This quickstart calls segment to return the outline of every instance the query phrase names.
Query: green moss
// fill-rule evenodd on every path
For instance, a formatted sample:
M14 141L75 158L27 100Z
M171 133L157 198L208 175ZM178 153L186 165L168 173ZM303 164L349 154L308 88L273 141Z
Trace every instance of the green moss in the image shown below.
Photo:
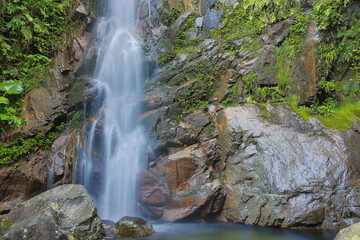
M206 137L210 137L209 138L213 136L214 129L212 125L210 123L207 127L202 130L203 133L205 133Z
M296 9L295 6L296 0L282 1L259 1L253 0L245 1L239 0L241 1L235 1L234 5L228 6L225 2L222 7L225 11L225 15L222 21L222 28L213 30L212 35L214 37L228 41L242 38L246 36L257 36L261 35L266 26L287 18L293 15L293 11Z
M195 46L199 44L199 39L195 38L189 38L187 31L190 30L195 29L195 22L196 18L192 16L189 16L186 21L181 27L180 29L176 34L175 38L174 45L177 51L178 52L182 52L184 48L187 48L191 46Z
M244 85L244 90L245 94L250 94L248 95L255 93L257 90L258 85L257 81L258 77L256 73L252 72L250 72L250 73L243 77Z
M298 107L297 105L293 104L289 104L293 111L301 117L304 121L308 121L311 114L309 113L305 107Z
M158 59L158 63L161 67L162 66L169 62L175 58L175 54L166 52L164 53L160 53L159 56L160 54L160 58Z
M350 103L345 103L341 105L340 106L340 107L336 109L335 113L331 116L318 116L318 118L325 126L329 128L333 128L338 130L343 131L347 130L348 127L353 126L354 123L353 118L360 122L360 101L354 104Z
M237 99L238 85L237 83L235 84L229 89L229 93L226 97L221 103L223 104L221 105L228 106L232 104L236 103Z
M169 13L165 10L162 8L161 7L158 11L158 13L160 17L161 20L165 25L170 26L174 23L179 16L180 14L177 10L173 8Z
M265 118L269 119L270 117L269 112L266 107L266 106L262 104L256 103L255 105L261 110L263 114L262 114Z
M0 152L0 166L4 166L9 165L17 161L21 157L25 155L35 151L40 148L49 149L54 140L58 137L59 132L63 131L64 125L60 125L55 132L51 132L47 134L43 134L39 133L34 137L26 138L24 137L12 142L1 145ZM23 161L17 164L23 164Z
M193 85L192 87L185 91L175 97L175 101L178 105L183 111L194 111L198 109L206 107L208 104L208 100L207 102L209 91L211 91L204 83L200 81L196 81Z

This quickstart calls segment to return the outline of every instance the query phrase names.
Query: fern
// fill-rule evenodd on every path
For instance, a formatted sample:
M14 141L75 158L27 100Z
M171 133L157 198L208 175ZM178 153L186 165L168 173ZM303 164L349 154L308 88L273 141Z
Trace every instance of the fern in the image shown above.
M29 26L24 26L21 28L21 32L24 37L26 41L30 41L31 40L33 35L32 34L31 30Z

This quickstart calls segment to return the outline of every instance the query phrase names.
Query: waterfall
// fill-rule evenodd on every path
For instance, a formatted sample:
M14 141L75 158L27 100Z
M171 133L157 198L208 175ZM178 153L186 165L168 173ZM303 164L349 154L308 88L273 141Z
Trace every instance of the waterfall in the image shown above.
M142 127L137 124L140 113L140 107L141 88L143 84L142 63L142 58L140 45L134 37L135 25L135 5L133 0L110 0L109 5L109 16L103 19L99 24L98 34L103 35L96 66L95 77L93 81L98 96L94 101L93 106L100 102L100 107L93 107L86 135L78 155L77 168L77 182L83 184L93 197L101 218L116 221L124 215L137 216L136 197L136 175L140 169L139 163L142 156L146 141Z

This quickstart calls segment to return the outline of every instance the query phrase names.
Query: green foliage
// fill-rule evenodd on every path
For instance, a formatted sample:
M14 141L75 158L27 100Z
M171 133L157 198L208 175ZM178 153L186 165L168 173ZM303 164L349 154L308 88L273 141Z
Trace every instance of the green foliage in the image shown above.
M317 26L318 26L320 30L326 30L335 27L340 22L342 17L341 14L342 9L346 6L349 1L350 0L316 0L314 6L312 10L312 16L317 22Z
M206 135L206 137L212 137L214 133L214 129L212 125L213 124L209 124L208 126L203 129L203 131Z
M197 45L199 42L200 41L196 38L190 38L189 40L189 37L187 33L188 30L191 30L195 29L195 22L196 18L192 16L189 16L185 23L182 25L180 29L177 33L175 37L174 45L176 49L178 52L182 50L181 49L188 47Z
M11 98L9 102L2 100L1 104L8 105L0 108L1 119L13 124L19 125L21 121L18 116L22 94L26 93L39 84L39 80L47 68L51 66L51 59L59 51L62 40L62 33L65 27L65 17L66 9L69 5L70 0L30 0L26 1L16 0L11 1L2 1L0 5L0 82L16 81L20 87L20 80L25 91L19 91L17 96ZM7 94L12 94L8 91Z
M284 101L285 93L281 87L280 88L281 85L276 86L272 87L266 86L260 86L257 81L258 77L256 73L252 72L250 72L250 73L243 77L244 85L244 93L248 95L247 102L251 103L264 102L282 102Z
M276 62L275 66L271 66L273 74L274 75L278 85L280 89L284 90L290 87L291 79L290 72L290 67L287 59L286 50L285 48L281 48L277 47L276 50L275 54L276 58Z
M302 9L295 9L291 11L295 18L294 23L290 28L289 36L285 39L282 45L283 50L284 51L282 52L287 54L282 54L288 58L293 59L303 51L304 47L304 37L307 31L309 19L309 16L305 14L307 13L302 12Z
M238 85L237 83L233 85L229 90L229 92L225 99L222 102L222 104L226 106L230 105L234 103L236 103L238 94L237 95L238 89Z
M309 110L312 114L316 114L328 117L334 115L335 111L336 106L337 108L338 103L337 101L330 97L323 102L321 103L316 99L309 109Z
M159 56L160 54L160 58L158 59L158 63L161 67L162 66L169 62L175 58L175 54L166 52L164 53L160 53Z
M323 115L318 116L319 120L327 127L337 129L341 131L345 131L349 127L353 125L354 123L353 118L360 122L360 101L354 104L352 103L345 103L341 105L337 108L331 116L321 116Z
M207 100L208 96L208 90L212 91L204 83L200 81L196 81L189 89L183 92L175 97L175 101L178 105L183 111L193 111L206 107L208 104Z
M4 92L4 94L0 99L0 119L1 121L5 121L12 126L16 125L19 126L24 122L21 118L16 116L16 111L13 107L9 106L10 102L8 98L5 98L6 94L13 95L17 95L22 93L23 92L23 88L22 83L18 81L14 81L10 80L11 81L0 82L0 92Z
M295 4L298 0L264 0L260 1L254 0L237 0L232 6L228 6L224 3L222 8L225 9L225 15L222 21L222 28L213 30L212 35L220 39L231 40L239 39L246 36L253 36L260 35L263 31L265 27L269 25L287 18L293 15L293 11L296 9Z
M213 66L210 62L205 61L198 64L198 66L189 68L184 71L187 79L195 81L194 83L187 83L192 85L190 87L176 96L174 101L181 110L182 111L194 111L208 106L208 100L214 93L214 83L215 79L225 70L217 66Z
M244 85L244 90L245 94L251 95L252 94L256 92L258 85L257 81L258 77L256 73L252 72L250 72L250 73L243 77Z
M27 138L22 138L8 144L3 144L0 149L0 166L9 165L13 163L23 156L30 153L35 151L40 148L49 148L59 133L55 132L51 132L45 135L38 133L35 137Z
M81 128L84 124L84 111L82 110L78 110L80 111L73 111L68 114L68 120L67 127L71 129L71 128L75 129L76 128Z
M159 14L161 20L165 25L170 26L174 23L179 16L180 14L177 10L173 8L168 14L163 8L162 8L158 10L158 14Z
M358 81L360 78L360 37L360 26L358 8L349 6L348 3L352 3L354 1L349 1L331 0L321 1L317 0L312 15L316 20L320 30L322 30L323 40L316 49L316 54L320 61L320 71L323 79L330 81L336 80L336 72L342 72L344 65L350 66L350 69L355 73L355 77L353 80ZM337 94L344 93L344 92L338 90Z

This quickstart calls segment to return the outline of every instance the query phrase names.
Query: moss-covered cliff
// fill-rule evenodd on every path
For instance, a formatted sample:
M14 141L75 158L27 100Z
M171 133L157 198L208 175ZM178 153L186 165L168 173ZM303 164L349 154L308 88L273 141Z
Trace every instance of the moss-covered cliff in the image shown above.
M144 113L139 121L146 126L153 143L153 152L148 154L147 169L139 175L139 205L143 214L166 221L197 219L227 221L281 227L305 227L337 229L358 221L360 214L359 203L360 139L359 12L360 5L357 1L323 0L296 1L268 0L261 1L249 0L219 1L215 0L138 0L138 22L136 35L143 44L146 82L144 86ZM52 169L55 185L74 181L76 143L80 141L83 112L79 111L81 104L90 98L82 92L88 83L86 78L94 72L97 47L92 48L84 55L87 42L97 43L98 38L90 33L99 10L95 2L83 1L49 1L42 5L35 1L27 2L2 0L1 4L2 18L0 35L2 82L21 84L16 95L6 94L0 101L7 114L17 118L2 121L0 185L0 212L6 212L18 202L45 190ZM20 123L20 116L27 122L12 130L7 123ZM41 33L36 24L44 27Z
M149 128L150 135L154 141L154 154L150 155L148 169L142 173L139 200L144 214L167 221L198 218L282 227L305 227L337 229L357 221L358 203L358 149L360 138L358 126L360 120L358 58L359 33L358 35L359 4L354 1L151 1L151 17L143 20L139 28L151 66L151 57L158 57L158 67L150 76L146 86L144 124ZM144 2L143 8L150 6Z

